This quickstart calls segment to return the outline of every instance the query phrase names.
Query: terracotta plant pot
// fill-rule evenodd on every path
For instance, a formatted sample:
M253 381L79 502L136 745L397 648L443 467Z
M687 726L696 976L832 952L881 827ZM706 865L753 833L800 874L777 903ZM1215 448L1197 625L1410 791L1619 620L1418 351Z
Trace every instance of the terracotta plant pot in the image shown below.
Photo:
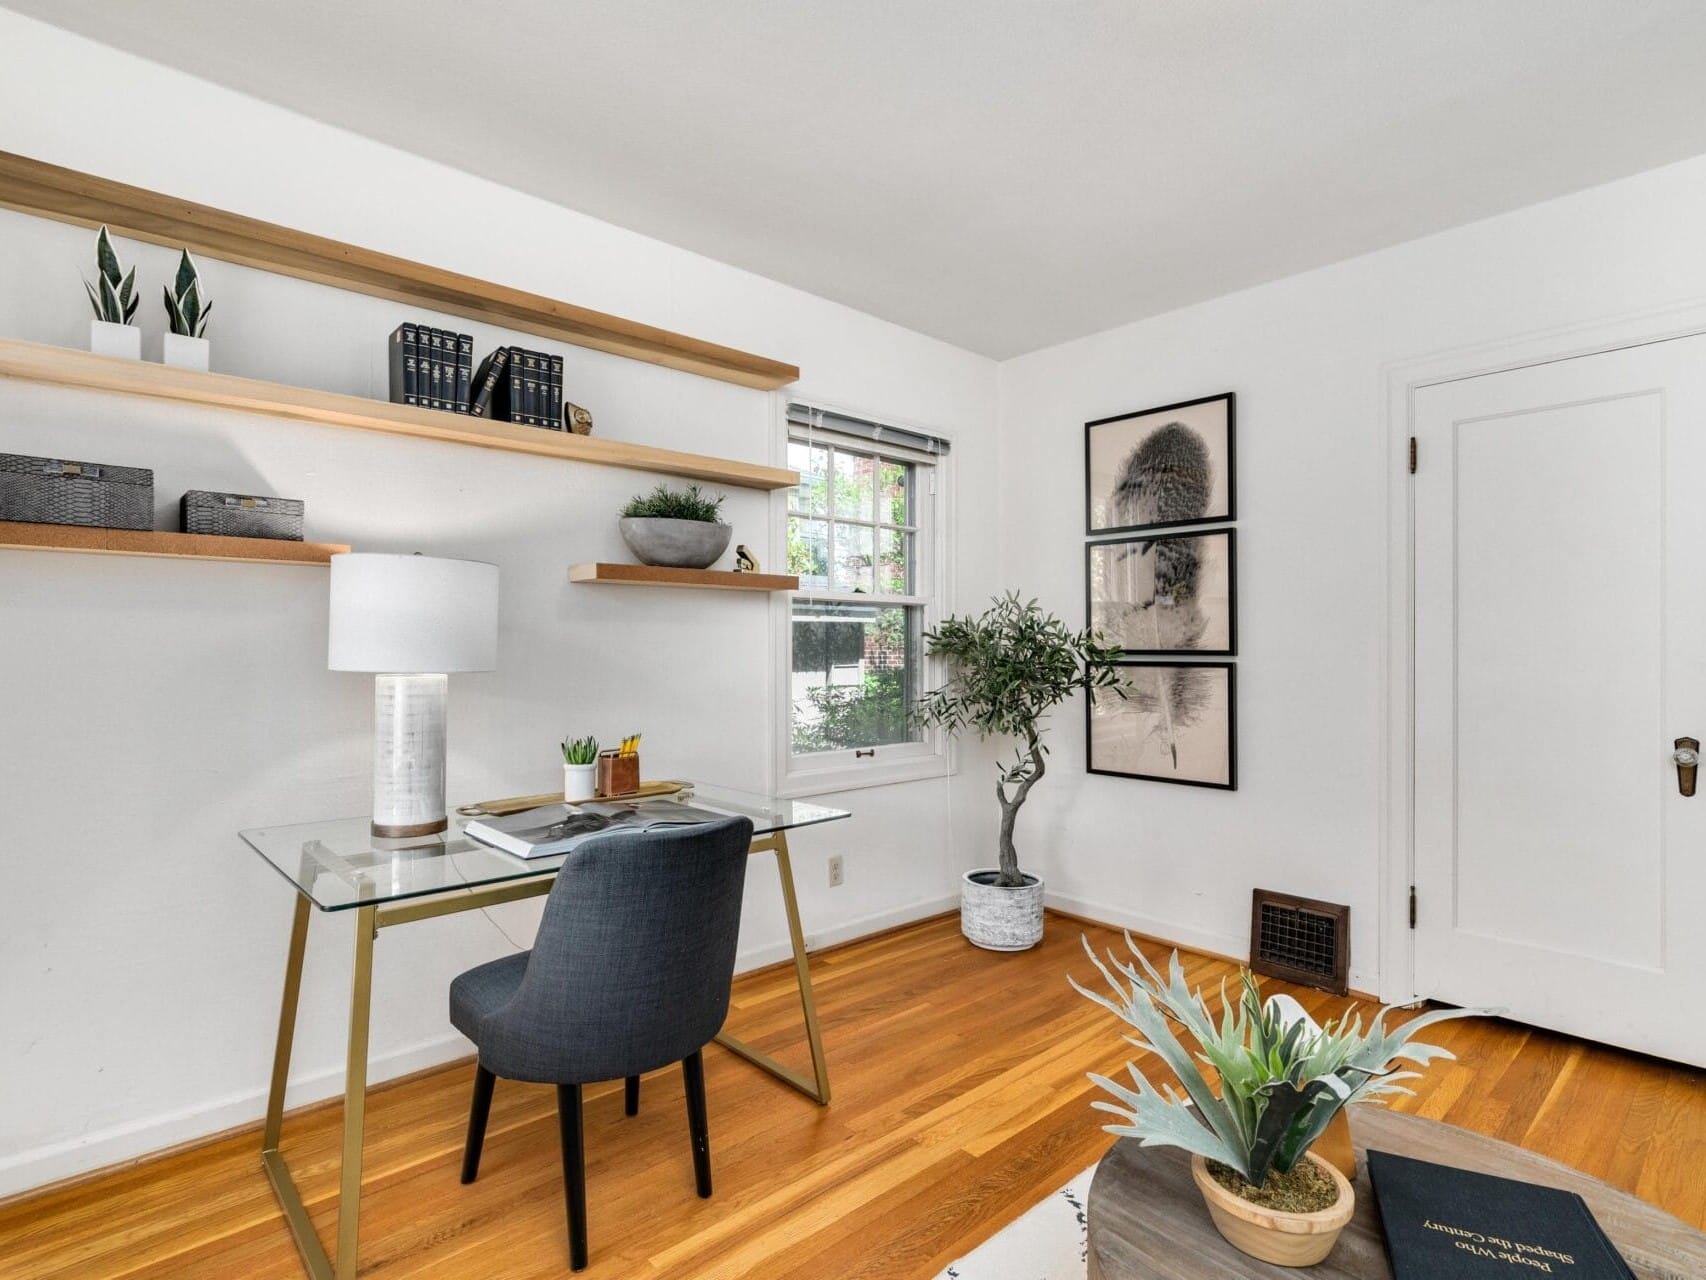
M1355 1211L1355 1196L1351 1185L1333 1165L1310 1152L1305 1155L1331 1177L1339 1193L1337 1202L1325 1209L1309 1213L1288 1213L1261 1207L1233 1194L1213 1179L1202 1156L1192 1156L1192 1176L1220 1233L1231 1245L1250 1256L1278 1266L1299 1267L1311 1266L1326 1258Z

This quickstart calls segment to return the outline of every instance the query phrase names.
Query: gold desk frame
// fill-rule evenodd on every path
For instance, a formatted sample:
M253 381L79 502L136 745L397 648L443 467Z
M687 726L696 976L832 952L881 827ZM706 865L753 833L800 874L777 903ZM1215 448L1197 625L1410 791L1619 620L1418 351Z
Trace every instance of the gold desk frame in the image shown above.
M356 922L344 1099L343 1131L335 1256L327 1256L280 1148L286 1089L296 1022L311 902L298 892L290 938L261 1154L262 1163L311 1280L356 1280L374 943L379 929L547 894L556 875L544 876L384 905L373 904L352 909ZM716 1042L823 1106L831 1099L828 1072L785 834L777 832L755 838L748 853L775 853L813 1071L810 1079L726 1032L718 1034Z

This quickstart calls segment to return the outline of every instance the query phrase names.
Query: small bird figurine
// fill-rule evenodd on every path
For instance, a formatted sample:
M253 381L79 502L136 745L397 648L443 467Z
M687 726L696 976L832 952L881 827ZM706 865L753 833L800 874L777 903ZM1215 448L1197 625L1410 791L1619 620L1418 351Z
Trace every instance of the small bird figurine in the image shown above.
M760 565L745 544L737 544L736 551L736 572L758 572Z

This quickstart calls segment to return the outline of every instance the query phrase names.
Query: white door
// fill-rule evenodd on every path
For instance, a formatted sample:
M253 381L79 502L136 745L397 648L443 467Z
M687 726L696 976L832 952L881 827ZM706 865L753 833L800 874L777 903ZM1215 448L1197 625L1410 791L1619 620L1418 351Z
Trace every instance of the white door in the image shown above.
M1673 740L1706 735L1706 339L1693 336L1423 388L1414 401L1419 464L1413 481L1415 531L1415 957L1418 994L1459 1004L1497 1007L1517 1020L1693 1064L1706 1066L1706 777L1694 798L1681 796Z

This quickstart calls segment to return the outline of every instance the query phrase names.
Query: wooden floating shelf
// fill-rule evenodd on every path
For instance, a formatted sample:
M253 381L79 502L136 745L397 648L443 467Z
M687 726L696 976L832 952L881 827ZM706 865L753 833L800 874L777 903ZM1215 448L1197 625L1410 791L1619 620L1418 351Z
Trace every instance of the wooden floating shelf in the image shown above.
M308 565L327 565L333 555L350 551L346 545L153 531L142 531L0 521L0 549L31 550L169 558L190 558L257 563Z
M150 362L100 356L78 350L0 338L0 376L247 412L329 426L387 433L671 475L723 485L761 489L788 488L799 482L795 471L523 425L220 374L183 369Z
M798 590L798 576L695 569L613 563L585 563L572 566L569 571L570 582L580 584L611 584L687 588L703 588L768 592Z
M531 293L102 178L0 150L0 206L83 226L107 225L116 233L173 248L185 246L214 258L382 298L425 305L432 309L739 385L770 390L799 380L799 369L793 365L725 347Z

